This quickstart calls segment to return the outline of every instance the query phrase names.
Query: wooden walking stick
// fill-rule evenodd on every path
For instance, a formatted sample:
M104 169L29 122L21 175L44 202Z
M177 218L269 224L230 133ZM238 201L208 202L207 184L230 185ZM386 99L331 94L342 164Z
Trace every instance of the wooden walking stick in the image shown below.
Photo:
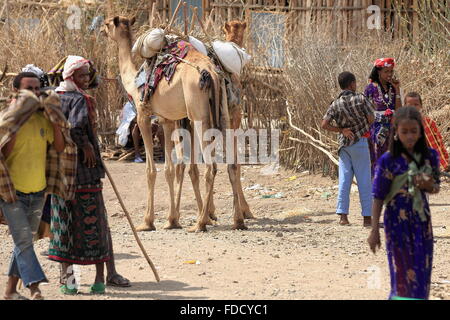
M105 171L110 181L114 191L125 214L132 230L135 238L143 254L151 268L154 274L157 281L158 282L160 282L160 279L156 269L154 265L149 257L138 236L137 232L133 223L131 217L124 204L122 199L112 178L103 160L102 161L103 166L105 169Z

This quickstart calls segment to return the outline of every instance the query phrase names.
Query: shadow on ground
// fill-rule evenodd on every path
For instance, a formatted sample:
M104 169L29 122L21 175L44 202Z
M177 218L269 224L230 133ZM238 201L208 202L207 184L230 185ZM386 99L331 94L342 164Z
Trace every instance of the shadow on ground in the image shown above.
M187 293L191 291L197 291L206 289L207 288L196 287L192 287L188 284L183 282L170 280L163 280L158 283L155 281L133 282L131 287L107 287L106 296L112 299L131 299L164 300L201 300L208 299L208 297L202 296L191 296ZM89 288L82 288L81 291L87 291L79 294L83 296L91 296L87 292ZM186 292L186 295L176 294L170 294L170 292Z
M249 229L245 232L251 231L256 232L262 232L266 231L275 232L303 232L304 230L300 228L292 227L278 227L281 225L297 225L305 223L332 224L338 221L335 219L328 219L315 221L310 217L320 217L325 216L336 215L335 212L313 212L308 214L300 215L294 215L279 219L267 218L268 217L259 218L255 215L257 219L246 220L245 223ZM219 217L219 223L213 227L208 226L208 230L223 231L227 231L232 230L232 225L221 225Z

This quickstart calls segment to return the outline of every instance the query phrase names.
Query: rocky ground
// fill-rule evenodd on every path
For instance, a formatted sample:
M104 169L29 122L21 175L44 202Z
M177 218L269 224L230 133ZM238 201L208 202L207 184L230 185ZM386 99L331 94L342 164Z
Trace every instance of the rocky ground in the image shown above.
M316 175L298 174L281 170L275 175L264 175L261 166L243 166L242 180L246 196L256 219L247 222L249 231L232 231L232 195L225 166L219 166L215 190L216 213L219 219L217 225L208 227L208 233L187 233L188 227L194 225L197 213L195 201L189 179L185 179L181 208L183 230L164 230L168 205L168 195L161 164L157 164L159 171L156 184L156 232L139 232L140 236L161 277L161 282L157 283L146 261L142 256L109 182L105 182L104 193L113 239L118 271L132 281L132 288L108 288L104 296L89 296L89 286L94 280L94 266L86 266L76 269L81 281L80 293L76 296L65 296L59 293L59 266L39 254L48 247L48 240L38 240L35 247L50 283L41 286L46 299L344 299L386 299L389 292L389 276L385 249L375 255L370 252L366 240L370 230L363 227L357 190L352 191L350 226L340 226L334 212L337 192L337 181ZM450 190L448 181L443 183L441 194L430 196L435 244L431 299L450 299ZM145 164L106 162L137 225L142 221L146 203ZM12 243L3 224L0 228L0 293L4 291ZM24 296L29 293L22 289Z

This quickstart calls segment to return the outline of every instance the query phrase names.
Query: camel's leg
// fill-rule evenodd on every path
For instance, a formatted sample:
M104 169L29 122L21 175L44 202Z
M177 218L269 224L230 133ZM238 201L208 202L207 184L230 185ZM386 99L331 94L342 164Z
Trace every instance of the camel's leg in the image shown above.
M238 164L236 158L236 180L237 190L239 199L240 209L245 219L254 219L254 217L250 210L250 208L245 198L243 191L241 180L241 164ZM231 123L232 129L237 130L240 126L242 116L241 112L239 108L235 107L235 110L232 115L232 119ZM234 154L237 155L237 142L235 138L234 149Z
M237 181L239 178L237 174L237 165L235 164L228 164L228 171L230 182L232 186L233 194L234 221L234 224L233 229L247 230L248 228L245 226L244 219L243 211L241 210L238 192L238 185Z
M182 143L179 136L177 136L174 142L175 144L175 148L177 156L177 161L179 162L175 165L176 183L176 204L177 220L179 223L180 215L180 208L182 189L184 178L184 174L186 166L183 160L183 154ZM180 127L176 123L175 130L176 130Z
M215 207L213 199L214 192L212 192L211 197L209 200L208 205L207 211L209 216L211 220L217 221L217 217L215 214ZM213 189L213 185L210 185L210 180L207 179L205 183L206 189L206 190L210 190L208 189L211 188Z
M211 224L208 209L210 205L212 197L213 191L214 181L217 171L217 165L213 159L212 163L207 163L206 166L205 181L206 189L203 206L196 225L189 231L207 231L206 226L207 224ZM209 143L207 141L203 141L204 132L209 128L208 122L207 120L202 122L201 128L194 128L195 134L197 138L201 141L202 151L203 152Z
M233 155L234 153L233 163L227 165L228 169L229 179L232 187L233 195L234 221L233 229L247 230L248 229L245 225L244 218L244 213L241 208L241 202L240 198L241 192L243 197L242 187L240 179L240 166L237 162L237 139L235 136L233 146L234 150ZM238 123L236 118L232 118L231 125L232 129L236 129L236 123Z
M180 205L181 201L182 187L184 179L184 174L186 166L184 163L179 163L175 165L176 177L176 184L177 188L176 195L176 205L177 219L179 222L180 214Z
M199 174L198 165L192 161L190 166L189 173L194 190L195 196L197 201L199 212L199 216L200 216L203 204L200 191L199 182ZM213 196L212 194L208 209L208 213L211 220L217 221L217 218L214 213L215 211L215 207L213 201ZM196 150L194 150L194 141L192 138L191 145L191 155L193 155ZM194 137L195 133L191 125L191 137ZM206 185L206 189L208 190L209 185ZM211 222L207 224L213 224Z
M203 203L200 190L199 176L199 172L198 165L194 163L191 163L188 171L194 191L194 194L197 202L198 212L198 216L200 216L202 208L203 208Z
M253 219L255 218L253 214L251 213L250 208L245 198L243 191L241 180L241 166L240 164L236 164L236 182L239 200L240 205L240 209L245 219Z
M136 228L138 232L139 231L152 231L156 230L154 223L154 191L156 176L156 168L153 157L153 141L152 137L150 117L142 112L138 109L137 122L143 138L146 152L146 171L148 188L147 201L147 210L144 219L144 223Z
M163 124L164 133L165 149L165 174L167 185L168 183L170 202L169 207L168 222L163 229L178 229L182 227L179 223L179 215L176 210L174 182L175 178L175 166L172 160L171 154L174 147L174 143L171 138L173 132L175 128L175 125L173 121L165 121ZM181 194L181 184L179 188Z
M188 172L190 177L194 192L195 197L197 202L198 212L198 216L200 216L203 205L199 184L199 174L198 165L191 162L190 167ZM182 186L184 178L184 174L186 166L184 160L176 165L176 179L177 185L176 206L176 210L178 214L178 220L179 222L181 196L182 190ZM182 143L178 137L175 142L175 146L178 160L180 161L185 158L183 154ZM191 138L191 156L194 152L194 144ZM191 137L193 137L193 131L191 127Z

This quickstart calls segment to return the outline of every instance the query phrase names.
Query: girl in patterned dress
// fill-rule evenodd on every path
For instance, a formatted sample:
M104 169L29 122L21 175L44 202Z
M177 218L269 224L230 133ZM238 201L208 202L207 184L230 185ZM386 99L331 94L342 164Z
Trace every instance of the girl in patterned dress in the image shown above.
M384 226L391 281L390 299L405 298L428 299L430 290L433 252L433 238L430 211L426 193L439 193L439 156L435 150L427 147L420 112L413 107L404 107L397 111L394 118L393 127L394 134L390 139L389 151L382 155L376 166L373 185L372 230L368 239L371 250L375 253L377 247L380 247L379 221L383 205L386 205L384 216Z

